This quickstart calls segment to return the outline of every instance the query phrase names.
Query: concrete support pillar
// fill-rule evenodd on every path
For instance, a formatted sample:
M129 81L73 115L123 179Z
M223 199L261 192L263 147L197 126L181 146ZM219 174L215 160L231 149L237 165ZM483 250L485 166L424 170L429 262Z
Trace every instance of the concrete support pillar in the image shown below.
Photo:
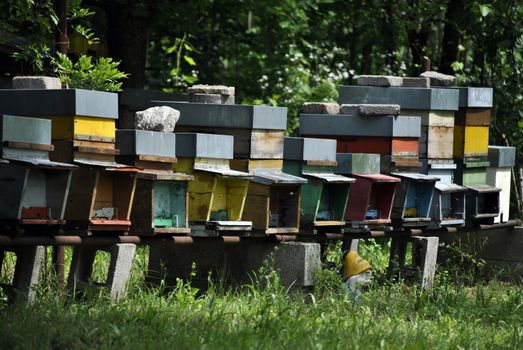
M112 244L114 245L99 247L85 247L79 246L74 248L70 271L68 279L68 290L75 292L80 292L84 290L86 286L90 284L93 270L93 264L97 251L107 251L110 255L110 264L107 278L103 285L113 300L117 300L125 297L127 289L127 283L129 279L136 249L136 244Z
M281 282L284 286L300 288L314 286L315 273L320 266L320 245L316 243L305 243L291 242L287 243L251 242L247 241L231 245L226 245L222 242L210 241L199 241L189 245L177 245L173 244L151 245L150 251L148 281L153 281L165 278L166 285L173 285L177 279L190 280L193 286L202 290L206 290L209 273L214 277L223 278L226 284L238 285L252 282L256 272L264 265L273 267L279 274Z
M389 263L389 275L394 276L400 274L404 277L410 277L417 276L420 281L421 287L426 290L430 290L433 286L435 272L437 259L439 241L439 237L428 237L415 236L411 237L401 237L393 238L391 244L391 249ZM412 242L412 265L407 267L406 263L407 243Z
M39 280L41 270L45 254L45 248L42 246L26 246L28 247L2 248L0 251L0 271L2 266L6 251L13 252L17 257L12 286L6 286L11 297L15 296L26 300L29 302L33 302L36 296L36 292L35 288Z

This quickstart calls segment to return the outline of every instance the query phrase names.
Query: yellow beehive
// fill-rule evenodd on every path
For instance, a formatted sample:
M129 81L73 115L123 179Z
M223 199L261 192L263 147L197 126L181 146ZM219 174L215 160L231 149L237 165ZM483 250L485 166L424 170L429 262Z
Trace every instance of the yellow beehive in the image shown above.
M488 154L489 126L468 126L456 125L454 128L454 157L462 157L485 156Z
M56 116L48 118L52 121L52 140L68 139L87 140L95 141L114 142L115 138L115 119L93 117L75 116Z

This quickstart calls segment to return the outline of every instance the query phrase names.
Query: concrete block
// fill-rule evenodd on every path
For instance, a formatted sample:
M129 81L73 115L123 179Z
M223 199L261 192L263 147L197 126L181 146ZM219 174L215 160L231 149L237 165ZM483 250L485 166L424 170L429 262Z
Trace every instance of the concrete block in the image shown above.
M18 297L30 303L34 301L36 296L36 292L35 288L39 280L41 269L45 255L45 247L41 246L23 246L25 247L5 248L0 248L0 273L2 266L6 251L13 252L17 257L12 286L8 286L6 291L9 298Z
M400 112L400 106L396 104L343 104L340 109L340 114L356 115L367 116L398 116Z
M335 115L339 113L340 107L337 103L319 102L305 102L301 108L301 113L308 114L326 114Z
M356 78L358 85L367 86L393 87L397 87L402 86L402 78L394 76L374 75L361 75Z
M258 240L245 240L237 244L225 245L221 239L200 239L189 245L177 245L170 243L158 245L151 245L150 251L148 280L156 281L160 278L164 278L168 286L176 283L176 279L190 280L194 287L206 289L209 275L216 277L222 277L228 285L239 285L252 282L255 275L262 266L271 266L278 272L283 286L304 287L309 287L313 285L315 280L314 274L320 265L320 245L316 243L275 243Z
M187 91L188 94L212 94L229 95L234 96L235 94L235 88L222 85L216 85L198 84L200 85L195 85L188 88Z
M41 76L17 76L12 79L12 88L15 89L61 89L62 85L60 79L55 77Z
M188 96L188 101L192 103L199 103L216 104L220 104L235 105L235 99L234 95L207 94L197 93L189 93Z
M450 75L448 75L433 71L428 71L421 74L420 73L420 77L422 77L429 78L431 86L450 86L454 84L455 78L454 76Z
M417 268L420 275L420 281L422 289L427 290L432 289L434 282L434 277L436 269L439 241L439 237L423 237L415 236L411 238L413 245L413 263Z
M430 88L430 79L426 77L403 77L403 87L422 88Z
M135 117L135 123L136 129L143 130L155 131L164 132L173 132L176 124L181 116L179 111L167 106L160 106L158 107L152 107L145 110L136 112Z
M136 245L132 244L113 244L115 245L96 247L87 247L79 246L74 248L70 271L67 284L68 289L73 292L81 292L89 285L93 269L93 265L96 254L99 250L107 251L110 255L110 262L108 275L106 280L103 284L108 293L113 300L118 300L126 296L127 283L129 279L136 249Z

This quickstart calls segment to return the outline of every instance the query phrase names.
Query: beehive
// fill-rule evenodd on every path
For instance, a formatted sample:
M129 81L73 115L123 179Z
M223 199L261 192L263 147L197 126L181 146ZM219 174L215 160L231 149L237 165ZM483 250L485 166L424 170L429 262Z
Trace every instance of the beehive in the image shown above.
M65 224L64 215L66 200L68 196L72 169L77 168L69 164L60 163L49 161L49 153L54 148L51 144L51 121L39 119L4 115L0 117L0 144L2 163L0 167L0 190L3 199L0 205L0 222L4 231L13 233L20 230L28 232L41 231L47 233L57 233L59 228Z
M487 169L487 184L500 189L500 213L494 220L495 223L508 221L510 217L510 198L512 178L512 168L515 164L516 152L515 147L489 146L489 159L490 165Z
M195 103L171 102L159 102L158 105L166 105L180 111L181 115L176 128L180 132L199 132L229 135L234 136L234 159L283 159L283 138L286 125L287 108L283 107L236 105Z
M356 181L351 185L348 204L345 214L345 219L347 223L345 232L376 230L390 230L392 205L394 200L396 184L400 182L399 178L386 175L380 174L380 156L376 154L360 154L338 153L337 158L338 164L335 172L341 174L345 174L355 178Z
M188 181L192 180L193 176L172 171L172 164L176 163L176 134L170 133L128 129L117 131L117 146L120 151L119 162L143 168L139 173L135 195L138 200L133 201L131 219L132 225L131 232L141 235L168 234L186 234L190 233L189 222L189 206Z
M345 223L344 219L349 193L350 184L354 182L354 179L334 174L334 170L336 163L336 140L286 137L284 141L284 165L283 169L286 173L307 178L309 182L301 186L301 201L300 228L302 233L341 233Z
M395 177L399 177L401 181L397 188L392 213L392 221L394 226L398 226L418 228L429 226L432 220L431 215L431 208L434 195L435 184L438 179L437 177L414 173L391 173Z
M189 221L193 234L213 235L218 234L244 234L250 231L253 223L247 219L242 219L251 175L240 171L231 170L229 163L233 156L233 137L226 135L218 135L194 133L176 133L176 142L177 162L172 166L176 172L193 175L195 180L188 183L189 196Z

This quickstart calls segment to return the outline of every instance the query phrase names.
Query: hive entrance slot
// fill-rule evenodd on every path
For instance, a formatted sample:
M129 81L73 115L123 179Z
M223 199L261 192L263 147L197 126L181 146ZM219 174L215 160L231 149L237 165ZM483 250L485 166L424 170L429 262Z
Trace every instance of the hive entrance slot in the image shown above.
M477 196L477 214L490 214L499 212L499 206L498 202L499 194L498 192L492 192L488 193L479 193Z
M299 188L294 186L283 186L281 187L274 187L270 189L269 223L269 228L288 227L297 227L298 223L299 190Z

